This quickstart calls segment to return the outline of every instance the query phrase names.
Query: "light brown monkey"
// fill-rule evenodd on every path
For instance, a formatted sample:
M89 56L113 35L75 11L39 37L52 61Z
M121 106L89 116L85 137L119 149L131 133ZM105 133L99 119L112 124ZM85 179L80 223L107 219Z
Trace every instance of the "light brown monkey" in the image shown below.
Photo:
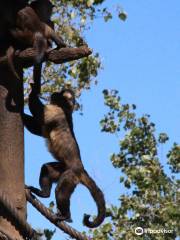
M60 92L52 94L50 104L44 105L42 103L39 99L37 94L36 89L32 88L32 91L29 97L29 106L32 116L25 114L23 116L24 124L31 133L44 137L47 141L49 150L53 156L58 162L47 163L42 166L40 176L39 183L41 188L39 189L32 187L28 187L32 192L41 197L49 197L53 183L57 182L57 184L55 192L57 205L59 212L57 215L57 220L61 220L71 221L70 206L70 198L74 190L78 183L85 185L89 190L97 205L98 211L98 216L92 221L89 220L90 215L85 215L83 221L86 226L91 228L98 227L103 221L105 217L105 202L103 193L98 187L93 179L88 174L84 168L81 159L79 147L74 134L73 127L72 115L75 103L75 99L73 91L69 90L63 90Z

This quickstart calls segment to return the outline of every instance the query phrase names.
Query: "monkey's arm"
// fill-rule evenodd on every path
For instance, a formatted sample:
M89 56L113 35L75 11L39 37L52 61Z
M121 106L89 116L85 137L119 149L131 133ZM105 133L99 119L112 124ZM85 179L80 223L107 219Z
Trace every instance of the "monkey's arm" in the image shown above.
M51 38L56 44L58 48L62 48L67 46L66 45L61 37L56 34L55 31L48 26L48 28L51 30L49 30L51 33Z
M66 45L61 37L56 35L55 32L52 34L52 38L57 45L59 49L60 48L66 47Z
M36 88L36 91L38 94L41 93L41 75L42 67L42 63L38 64L35 64L33 70L33 74L34 88Z
M38 85L36 85L37 83L36 84L32 84L32 90L29 96L29 108L31 113L35 119L39 124L40 125L42 126L43 125L44 115L44 106L42 102L40 100L38 94L39 94L38 90Z
M38 123L34 118L34 117L31 116L25 113L24 112L22 116L23 122L24 124L27 129L33 134L40 136L42 136L42 131L41 127Z

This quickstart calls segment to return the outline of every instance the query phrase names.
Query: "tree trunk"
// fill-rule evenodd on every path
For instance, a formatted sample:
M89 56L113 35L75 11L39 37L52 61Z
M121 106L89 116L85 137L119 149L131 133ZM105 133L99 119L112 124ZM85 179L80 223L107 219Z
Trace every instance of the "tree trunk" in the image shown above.
M23 105L23 85L20 81L15 83L16 80L9 70L8 66L4 66L0 68L0 190L4 191L10 200L23 218L26 219L26 202L24 188L24 136L23 125L20 112L22 111ZM6 220L7 214L0 205L0 228L2 229L14 238L23 239L19 233L14 227L11 223L10 219ZM21 76L22 76L22 71L18 71Z

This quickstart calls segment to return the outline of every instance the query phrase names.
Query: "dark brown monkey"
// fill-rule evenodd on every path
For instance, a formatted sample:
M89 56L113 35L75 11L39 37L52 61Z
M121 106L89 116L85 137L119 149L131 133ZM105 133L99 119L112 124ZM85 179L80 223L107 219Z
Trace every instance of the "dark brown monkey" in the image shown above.
M45 40L51 39L56 43L58 47L66 46L61 37L56 35L55 31L54 33L53 25L50 19L52 11L52 4L48 1L43 1L45 2L39 1L37 0L29 5L19 11L18 10L16 21L16 29L12 29L11 33L17 42L18 41L24 45L24 48L35 45L34 44L34 42L36 38L36 34L40 34ZM49 24L50 26L47 25Z
M92 228L99 226L103 221L105 217L105 202L103 194L94 181L85 170L81 161L80 152L73 130L72 112L73 112L75 101L74 93L70 90L62 90L61 92L52 94L50 104L44 105L42 103L39 99L36 91L33 87L29 97L29 107L33 117L26 114L23 115L24 123L28 130L32 133L46 138L49 150L53 156L58 162L47 163L42 166L40 176L39 183L41 188L39 189L32 187L28 187L32 192L41 197L49 197L52 185L52 183L57 182L57 184L55 192L57 205L59 212L57 215L57 220L64 220L68 221L71 220L70 209L70 198L77 184L81 183L88 188L97 205L98 211L98 215L94 221L89 221L90 215L85 215L83 221L85 226Z
M55 42L59 49L61 47L66 47L66 45L63 41L61 37L57 36L55 32L49 25L52 25L50 18L50 15L46 14L51 14L52 10L52 6L48 4L50 1L46 1L47 4L45 4L40 11L40 2L36 0L32 5L24 7L24 8L17 12L16 24L16 28L12 28L10 31L15 43L15 49L22 50L29 47L33 47L35 49L36 53L34 73L40 76L41 68L41 62L45 54L45 52L48 48L51 40ZM13 72L17 76L15 69L13 65L13 50L12 48L7 50L7 55L9 60L9 64ZM40 20L41 19L45 20L48 24ZM36 12L40 14L40 18L39 17ZM40 86L36 86L38 87L40 93Z

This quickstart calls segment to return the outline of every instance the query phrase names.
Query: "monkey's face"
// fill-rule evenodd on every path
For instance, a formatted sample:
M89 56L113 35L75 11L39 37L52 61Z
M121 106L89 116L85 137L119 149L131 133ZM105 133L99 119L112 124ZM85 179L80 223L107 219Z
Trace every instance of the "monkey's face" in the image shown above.
M67 91L64 91L62 95L62 96L64 99L66 103L67 103L71 110L72 112L74 109L75 101L74 96L71 92Z
M75 98L74 93L70 90L62 90L62 91L58 93L58 92L53 93L51 96L51 104L55 104L60 106L71 112L74 110L75 102Z

